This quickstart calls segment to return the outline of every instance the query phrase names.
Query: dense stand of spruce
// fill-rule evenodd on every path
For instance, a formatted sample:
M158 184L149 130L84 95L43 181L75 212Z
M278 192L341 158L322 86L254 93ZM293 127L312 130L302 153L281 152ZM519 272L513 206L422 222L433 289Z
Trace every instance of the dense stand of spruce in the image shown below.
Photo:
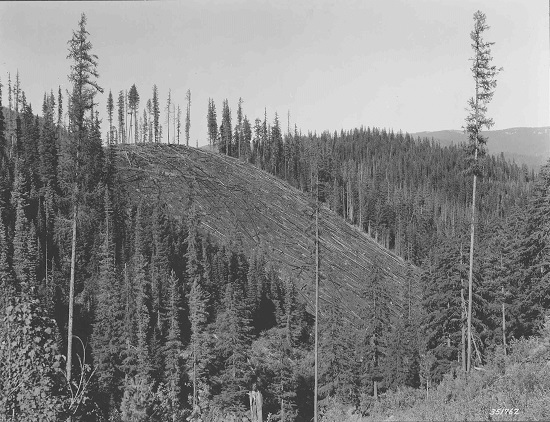
M468 230L471 183L461 146L446 147L391 131L363 128L338 133L300 134L297 129L283 133L277 115L271 125L265 116L251 127L239 101L236 127L232 127L228 100L224 102L221 126L217 124L214 100L209 100L207 121L210 142L230 158L195 152L186 148L112 147L116 141L161 142L157 87L139 130L135 130L139 100L135 85L130 90L133 136L113 137L114 102L109 94L108 108L110 129L103 140L93 98L100 91L84 15L70 45L72 92L45 93L40 117L27 102L19 79L8 81L7 108L0 106L0 420L48 420L228 420L231 415L246 415L249 391L261 391L265 414L276 420L310 421L313 411L313 320L299 289L305 281L282 268L289 263L271 256L300 246L304 252L299 265L308 266L307 235L301 244L284 245L267 223L265 246L253 247L254 234L239 230L239 211L245 219L253 206L280 208L278 219L289 204L312 209L303 195L262 172L271 173L311 196L318 178L321 202L348 221L337 223L327 209L320 215L325 222L325 252L321 247L321 266L331 262L329 243L334 241L335 256L344 256L342 275L353 274L354 252L345 241L374 246L371 242L340 238L339 227L354 225L378 242L389 262L410 262L410 271L399 275L402 300L397 313L387 290L393 272L381 257L364 275L364 284L352 286L361 297L352 312L326 291L320 322L320 397L322 407L336 400L367 412L381 393L405 386L428 388L464 362L464 290L467 278ZM479 191L473 309L474 365L481 366L513 338L539 334L550 302L549 261L550 164L537 175L499 157L486 157ZM246 181L245 172L263 180L265 190L290 195L267 204L214 202L213 193ZM172 199L165 188L157 196L150 186L172 180L174 172L188 196ZM71 371L66 371L71 278L74 282L74 321ZM308 229L298 217L278 220L282 225L301 224L302 236ZM192 171L181 173L171 160L184 160ZM123 95L118 107L121 126L126 114ZM220 219L216 225L208 220L215 207ZM417 286L414 295L405 286Z

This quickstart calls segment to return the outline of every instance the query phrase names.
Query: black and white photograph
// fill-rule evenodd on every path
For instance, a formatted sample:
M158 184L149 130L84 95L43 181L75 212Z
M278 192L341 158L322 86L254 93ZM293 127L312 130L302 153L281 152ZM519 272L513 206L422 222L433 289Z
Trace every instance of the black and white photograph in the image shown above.
M351 422L408 421L541 421L550 420L550 0L522 0L164 0L152 1L0 1L0 422Z

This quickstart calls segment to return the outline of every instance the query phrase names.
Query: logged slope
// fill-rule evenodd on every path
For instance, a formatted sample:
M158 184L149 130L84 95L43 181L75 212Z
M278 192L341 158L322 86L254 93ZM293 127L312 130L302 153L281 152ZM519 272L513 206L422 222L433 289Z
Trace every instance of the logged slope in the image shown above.
M260 246L268 252L269 259L285 274L293 278L307 301L312 304L314 283L314 269L312 253L314 249L314 207L307 195L275 177L247 163L219 154L182 146L156 145L129 145L117 148L118 164L121 177L134 201L144 198L167 203L173 215L177 216L186 212L191 193L201 208L201 225L222 243L236 233L240 232L246 252ZM385 276L387 299L394 312L399 313L405 295L409 290L408 279L411 269L403 261L328 209L323 207L320 216L322 282L321 300L335 301L356 316L372 272L373 266L379 267Z

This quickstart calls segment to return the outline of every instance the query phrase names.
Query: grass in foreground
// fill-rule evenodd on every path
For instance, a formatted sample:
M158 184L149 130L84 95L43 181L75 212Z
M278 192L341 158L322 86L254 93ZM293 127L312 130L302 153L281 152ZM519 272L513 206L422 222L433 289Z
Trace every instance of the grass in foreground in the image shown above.
M325 410L322 421L327 422L415 421L535 421L550 420L550 325L548 321L543 336L515 341L511 344L511 353L507 356L496 354L482 370L476 370L468 376L458 371L454 374L447 374L441 383L426 396L426 390L407 388L388 393L370 408L363 411L363 415L357 414L335 402Z

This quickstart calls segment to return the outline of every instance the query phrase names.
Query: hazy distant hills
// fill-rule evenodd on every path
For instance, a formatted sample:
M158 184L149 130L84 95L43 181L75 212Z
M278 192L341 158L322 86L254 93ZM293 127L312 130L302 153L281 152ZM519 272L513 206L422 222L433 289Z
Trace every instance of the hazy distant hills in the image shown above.
M491 154L496 154L504 153L505 157L519 164L526 164L531 167L537 167L545 163L550 156L550 127L519 127L499 130L485 131L484 134L488 136L488 149ZM459 144L467 141L467 137L462 130L443 130L441 131L411 133L415 137L422 137L433 138L440 141L441 145Z

